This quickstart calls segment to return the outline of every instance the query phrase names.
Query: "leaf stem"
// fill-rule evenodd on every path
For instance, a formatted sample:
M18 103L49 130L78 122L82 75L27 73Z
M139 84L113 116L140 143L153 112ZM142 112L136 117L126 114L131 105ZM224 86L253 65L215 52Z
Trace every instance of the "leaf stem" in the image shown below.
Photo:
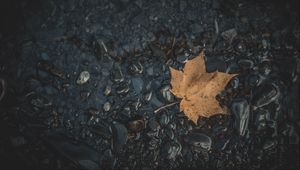
M153 111L155 112L153 113L157 113L163 109L166 109L164 108L170 107L174 105L180 103L178 102L175 102L168 104L160 107Z

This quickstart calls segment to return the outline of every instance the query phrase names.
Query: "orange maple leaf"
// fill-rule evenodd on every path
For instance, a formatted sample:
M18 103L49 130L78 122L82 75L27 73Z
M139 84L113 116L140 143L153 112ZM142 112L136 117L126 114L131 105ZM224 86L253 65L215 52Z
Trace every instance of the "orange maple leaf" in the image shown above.
M233 77L237 74L229 74L216 71L211 73L207 73L206 70L204 58L204 52L201 52L198 56L191 60L187 61L184 67L183 71L177 70L170 67L171 79L171 83L172 87L171 92L177 97L182 99L180 103L180 111L183 111L189 119L191 119L196 124L199 117L209 117L216 114L226 114L227 110L225 107L221 107L215 97L223 90L232 77Z

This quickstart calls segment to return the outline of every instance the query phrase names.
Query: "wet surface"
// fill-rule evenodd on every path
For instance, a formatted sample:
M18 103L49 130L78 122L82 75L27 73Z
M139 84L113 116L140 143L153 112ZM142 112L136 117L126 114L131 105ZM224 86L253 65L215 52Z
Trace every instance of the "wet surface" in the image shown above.
M3 167L39 169L277 169L299 169L299 85L300 63L299 55L300 35L299 16L296 9L297 2L249 1L224 0L202 1L163 0L159 1L128 0L100 1L85 0L79 1L68 0L66 1L51 0L47 1L27 1L9 5L14 9L7 14L14 14L15 23L7 22L0 35L0 108L1 120L0 157ZM197 126L179 111L179 101L170 91L170 66L177 69L182 69L185 62L194 57L204 49L207 72L218 71L238 74L216 98L220 104L229 108L228 114L199 119ZM1 14L5 21L11 20L5 18L6 14Z

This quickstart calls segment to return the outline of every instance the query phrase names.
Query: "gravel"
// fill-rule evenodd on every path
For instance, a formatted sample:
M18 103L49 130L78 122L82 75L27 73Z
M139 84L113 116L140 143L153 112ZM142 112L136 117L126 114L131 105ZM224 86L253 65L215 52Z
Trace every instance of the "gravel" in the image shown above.
M300 70L299 47L299 15L296 8L298 1L275 2L271 1L219 0L190 1L178 0L147 1L141 0L130 1L126 0L102 1L46 0L48 1L25 1L2 6L12 10L1 10L1 18L4 18L0 34L0 124L1 128L0 151L1 168L52 169L299 169L299 78ZM238 74L216 98L223 105L229 107L228 114L202 118L195 124L186 117L179 109L179 100L170 91L170 76L169 67L182 69L186 61L194 57L204 49L207 71L219 71Z

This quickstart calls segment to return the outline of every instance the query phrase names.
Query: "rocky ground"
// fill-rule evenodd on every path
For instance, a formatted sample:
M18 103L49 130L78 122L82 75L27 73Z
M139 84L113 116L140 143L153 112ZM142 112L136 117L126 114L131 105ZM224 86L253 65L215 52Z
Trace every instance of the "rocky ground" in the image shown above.
M299 169L299 138L300 120L299 115L300 31L298 6L298 1L220 0L162 0L158 1L128 0L64 0L15 2L1 5L0 60L0 152L1 168L30 169ZM205 50L207 72L218 71L238 74L217 97L221 105L230 107L228 115L220 115L200 119L196 125L179 110L178 99L170 93L170 77L169 66L181 69L186 61L194 57L202 50Z

